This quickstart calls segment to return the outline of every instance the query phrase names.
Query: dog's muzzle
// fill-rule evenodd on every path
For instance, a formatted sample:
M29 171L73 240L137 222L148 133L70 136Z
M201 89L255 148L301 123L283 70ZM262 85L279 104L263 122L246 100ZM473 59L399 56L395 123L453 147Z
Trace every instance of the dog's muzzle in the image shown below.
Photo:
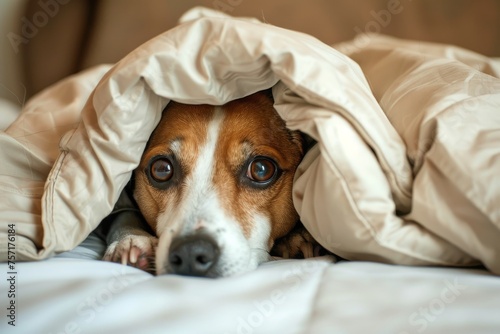
M215 241L211 237L204 235L190 235L192 236L182 237L174 239L169 249L168 264L171 273L181 275L190 276L209 277L211 270L217 262L219 258L220 250Z

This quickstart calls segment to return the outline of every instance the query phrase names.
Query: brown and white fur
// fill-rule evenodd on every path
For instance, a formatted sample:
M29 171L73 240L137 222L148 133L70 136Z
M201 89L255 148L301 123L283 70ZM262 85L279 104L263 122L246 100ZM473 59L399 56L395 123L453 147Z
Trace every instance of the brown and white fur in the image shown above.
M284 122L273 108L272 97L263 91L221 106L191 105L170 102L163 112L162 119L152 135L138 167L134 173L134 198L147 224L156 236L152 236L130 221L135 214L128 212L130 219L125 218L107 231L108 248L104 259L136 266L145 269L154 264L156 274L170 273L195 276L224 277L253 270L261 263L269 260L271 248L277 256L293 257L298 256L311 257L316 244L300 223L292 202L292 182L295 171L303 156L303 143L300 134L287 129Z

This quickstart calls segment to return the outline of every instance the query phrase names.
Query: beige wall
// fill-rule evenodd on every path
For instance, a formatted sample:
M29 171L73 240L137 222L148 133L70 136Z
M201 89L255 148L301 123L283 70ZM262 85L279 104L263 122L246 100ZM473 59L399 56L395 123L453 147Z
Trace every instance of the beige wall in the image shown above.
M0 0L0 89L0 98L6 99L18 105L23 105L25 90L24 88L21 56L16 48L12 46L9 37L17 31L26 1L24 0L13 1L9 0Z
M192 0L177 1L151 0L144 1L128 0L108 0L103 2L101 14L98 23L99 34L94 36L93 47L87 60L87 65L99 63L103 59L113 61L121 57L135 45L142 43L146 36L151 37L173 26L184 11L196 5L225 9L232 15L256 17L271 24L309 33L329 44L352 38L357 31L377 31L396 36L408 38L451 43L470 48L489 55L500 55L500 2L496 0L328 0L234 0L223 0L219 1L207 0L196 1ZM109 41L117 36L127 39L127 43L117 43L117 48L109 48Z
M330 44L352 38L356 32L374 31L405 38L456 44L487 55L500 55L500 0L284 0L104 0L98 1L76 0L41 0L62 2L57 14L23 48L29 91L33 93L70 73L92 65L107 62L115 62L143 42L175 25L179 16L186 10L197 5L222 9L235 16L254 16L271 24L309 33ZM40 11L39 0L31 0L31 9L26 15L30 17ZM95 8L88 4L99 4Z

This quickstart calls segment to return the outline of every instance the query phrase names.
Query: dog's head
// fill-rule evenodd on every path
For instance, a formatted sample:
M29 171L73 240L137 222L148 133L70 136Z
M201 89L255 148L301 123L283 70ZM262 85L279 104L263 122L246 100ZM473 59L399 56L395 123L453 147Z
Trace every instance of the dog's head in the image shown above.
M186 105L172 102L164 109L161 121L153 133L135 174L135 198L146 220L160 239L156 253L156 274L171 273L196 276L219 277L240 273L256 268L258 264L268 260L269 252L275 240L287 234L299 219L292 202L292 179L303 154L300 134L287 129L284 122L273 108L273 100L266 94L262 92L220 106L198 105Z

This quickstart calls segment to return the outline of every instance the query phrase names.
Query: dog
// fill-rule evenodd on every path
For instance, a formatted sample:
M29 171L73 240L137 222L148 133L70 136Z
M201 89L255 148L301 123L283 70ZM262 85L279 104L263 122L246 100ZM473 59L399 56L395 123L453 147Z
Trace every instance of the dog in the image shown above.
M288 258L299 257L307 258L317 255L319 246L301 224L292 202L292 185L294 174L304 155L305 145L303 136L297 131L290 131L273 106L271 90L256 93L220 106L183 104L171 101L163 111L161 120L151 136L138 166L133 175L133 199L121 200L138 206L138 210L118 210L109 224L101 230L109 245L103 259L134 266L158 274L174 274L207 277L225 277L247 272L276 256Z

